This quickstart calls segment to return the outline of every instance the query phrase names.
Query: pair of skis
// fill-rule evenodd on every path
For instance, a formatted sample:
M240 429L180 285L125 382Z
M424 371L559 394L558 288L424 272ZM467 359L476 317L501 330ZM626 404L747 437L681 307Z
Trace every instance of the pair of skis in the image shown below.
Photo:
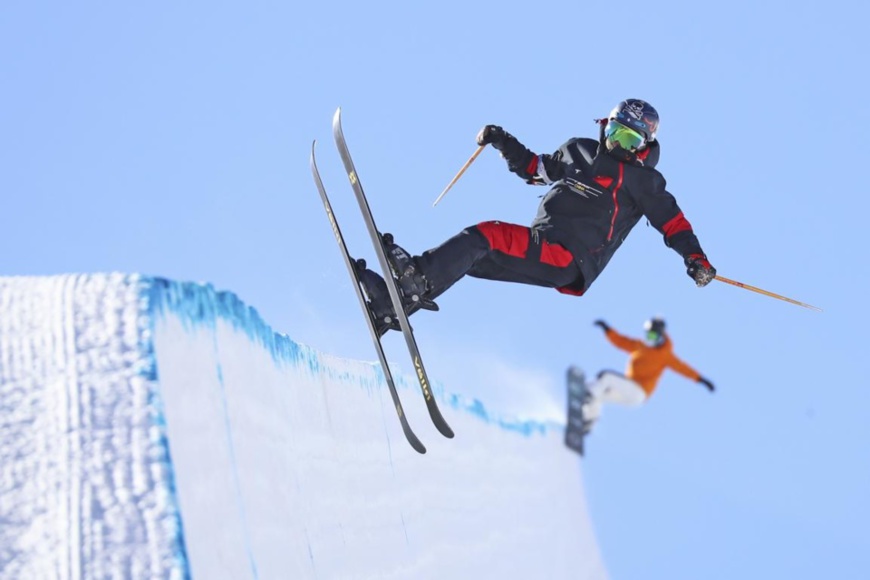
M400 327L405 339L430 416L435 426L445 437L452 438L454 433L441 414L431 390L431 385L425 369L407 316L403 308L399 289L389 264L381 233L377 227L347 146L341 125L341 109L338 108L333 118L333 135L352 188L373 243ZM412 448L421 454L426 452L426 448L412 430L403 409L389 365L386 359L380 336L376 330L375 320L357 270L356 261L351 257L335 216L316 164L315 155L316 140L312 145L310 160L311 170L328 218L343 256L368 325L389 390L404 433Z

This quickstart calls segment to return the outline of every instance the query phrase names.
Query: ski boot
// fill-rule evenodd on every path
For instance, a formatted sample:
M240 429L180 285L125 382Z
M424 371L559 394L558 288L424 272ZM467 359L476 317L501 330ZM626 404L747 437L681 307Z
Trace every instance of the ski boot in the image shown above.
M365 260L357 259L354 264L368 300L368 306L372 315L377 333L380 337L389 330L400 330L400 326L394 310L387 286L382 277L373 271L367 268Z
M421 309L433 311L438 311L440 307L432 300L427 298L428 288L427 281L416 262L408 252L394 242L393 234L385 233L382 238L390 267L400 289L402 296L403 307L408 315Z

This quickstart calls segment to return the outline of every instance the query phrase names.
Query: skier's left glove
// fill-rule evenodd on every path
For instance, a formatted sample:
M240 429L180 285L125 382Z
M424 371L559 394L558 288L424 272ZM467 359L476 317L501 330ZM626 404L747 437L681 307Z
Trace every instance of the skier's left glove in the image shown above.
M698 381L696 382L703 384L711 393L715 391L715 388L712 382L707 379L703 377L699 377Z
M508 135L501 126L494 125L487 125L479 131L476 141L478 145L483 146L490 144L492 144L494 148L499 149L501 144Z
M693 279L698 287L703 287L710 283L716 276L716 270L709 262L704 254L691 254L685 258L685 263L688 275Z

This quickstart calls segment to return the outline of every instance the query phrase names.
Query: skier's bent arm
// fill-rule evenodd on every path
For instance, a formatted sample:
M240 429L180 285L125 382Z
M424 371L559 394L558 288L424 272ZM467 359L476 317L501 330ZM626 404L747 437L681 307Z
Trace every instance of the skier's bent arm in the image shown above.
M515 137L504 131L502 137L499 141L492 141L493 147L500 151L503 158L507 161L509 170L530 184L539 185L549 185L562 178L565 171L565 164L562 159L563 154L561 148L552 154L536 154L526 147Z
M663 235L665 245L673 249L685 259L692 254L704 254L690 222L686 218L673 195L666 190L666 183L664 177L658 174L652 191L641 192L636 196L636 200L645 216L653 227Z
M687 274L700 286L706 286L715 276L716 272L704 253L691 225L679 207L674 197L665 189L666 183L662 175L658 174L652 190L638 193L636 199L644 214L652 225L663 235L665 245L673 249L682 257L687 269Z

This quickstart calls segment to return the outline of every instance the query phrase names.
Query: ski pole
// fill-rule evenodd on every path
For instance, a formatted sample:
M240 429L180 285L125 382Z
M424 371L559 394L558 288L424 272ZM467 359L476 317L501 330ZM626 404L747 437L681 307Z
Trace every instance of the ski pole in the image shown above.
M716 274L715 279L725 283L729 284L748 290L774 298L813 310L821 312L822 309L784 296L780 295L752 286L717 275Z
M458 180L484 149L486 145L480 145L477 149L459 171L437 198L433 204L434 208L444 196Z

